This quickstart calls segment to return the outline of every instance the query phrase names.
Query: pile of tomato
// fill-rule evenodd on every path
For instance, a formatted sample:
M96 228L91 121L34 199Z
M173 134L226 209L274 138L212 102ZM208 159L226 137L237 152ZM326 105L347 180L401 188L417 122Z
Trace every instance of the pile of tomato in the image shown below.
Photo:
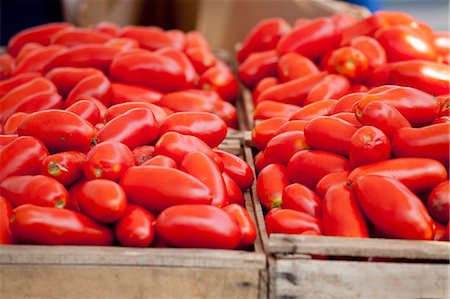
M8 53L0 56L0 244L101 245L243 249L249 249L257 236L255 226L245 207L244 192L252 185L254 177L249 165L238 157L218 149L218 145L225 139L228 129L237 127L236 108L231 104L236 100L238 84L230 69L213 55L206 41L199 32L164 31L154 27L129 26L121 28L109 23L100 23L87 28L78 28L66 23L52 23L28 29L16 34L8 43Z
M433 32L429 26L404 13L380 11L362 20L343 14L309 20L298 19L292 27L282 18L266 19L255 25L243 41L237 57L239 62L238 75L243 85L252 90L256 125L252 131L253 146L259 151L255 157L255 165L258 175L256 186L257 195L266 212L265 220L268 233L275 233L359 237L372 237L426 240L449 240L449 218L450 186L448 174L450 142L449 88L450 84L450 34L446 32Z

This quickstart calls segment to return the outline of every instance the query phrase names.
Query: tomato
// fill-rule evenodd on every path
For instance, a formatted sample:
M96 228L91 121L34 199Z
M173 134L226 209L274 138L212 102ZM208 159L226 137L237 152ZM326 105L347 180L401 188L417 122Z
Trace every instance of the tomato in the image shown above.
M449 130L450 132L450 124L445 123L441 124L437 124L419 128L400 128L395 134L392 139L392 154L397 157L419 157L435 159L447 166L449 165L450 147Z
M96 98L106 106L110 106L113 97L111 88L111 84L109 80L105 75L101 74L95 74L90 76L83 79L77 83L69 93L65 102L65 106L67 107L71 105L77 101L82 96L90 96Z
M178 169L178 166L176 162L171 158L166 156L160 155L153 157L148 160L142 164L140 165L145 166L158 166L171 168Z
M268 18L258 22L245 37L242 43L242 45L237 54L238 62L241 63L245 61L251 53L260 52L271 50L275 48L278 42L283 35L290 31L290 26L284 19L280 18Z
M361 123L359 122L354 113L350 112L341 112L339 113L338 113L331 115L331 117L340 119L352 124L357 127L359 128L362 127Z
M237 205L245 206L245 198L239 186L227 173L223 172L222 175L225 185L228 197L228 201L230 205L233 204L239 204Z
M7 135L16 134L17 134L17 129L19 124L25 117L29 115L29 113L21 112L15 112L8 118L4 124L3 129L3 134Z
M128 204L125 214L118 220L114 228L115 235L121 246L134 247L147 247L151 245L155 236L155 232L153 224L155 220L154 216L149 212L143 208L132 204Z
M133 203L137 204L151 211L159 212L173 205L188 204L210 204L212 200L212 196L208 187L196 178L188 174L176 169L153 166L139 166L137 167L130 167L123 175L121 179L120 184L125 191L128 200Z
M181 67L184 74L184 79L187 83L187 88L193 88L198 79L198 75L195 69L189 60L185 53L178 49L173 48L162 48L153 53L160 54L170 58L177 62Z
M271 87L275 86L280 83L279 79L275 77L266 77L258 82L254 88L252 94L252 99L255 106L256 104L256 100L260 95L262 92Z
M192 64L198 74L201 75L209 69L216 65L217 61L216 57L213 54L210 50L210 49L203 47L195 47L191 48L186 48L185 53L188 58Z
M241 240L239 244L238 248L243 249L250 247L256 239L256 229L252 219L249 214L245 208L237 204L231 204L223 208L226 213L235 219L239 226L241 234Z
M374 68L378 66L382 65L386 63L386 53L384 49L377 40L371 37L367 36L359 36L354 38L350 42L350 46L354 47L363 53L367 58L367 62L370 68Z
M338 102L335 100L323 100L321 101L315 102L308 105L304 106L291 115L291 120L306 120L308 121L315 118L319 116L323 116L330 115L331 111L331 110L335 105Z
M139 43L135 40L127 38L114 38L104 43L104 46L113 48L117 49L121 51L126 51L139 48Z
M433 44L420 32L412 28L405 26L391 26L391 27L380 29L375 33L375 38L385 50L388 62L392 62L417 59L421 59L433 61L437 61L437 54Z
M0 245L7 244L15 244L15 241L12 235L10 227L10 221L12 214L13 209L12 206L9 201L2 196L0 196Z
M350 172L348 171L343 171L341 172L334 172L327 175L326 175L320 179L316 186L315 190L319 196L323 198L328 190L329 189L334 186L345 186L347 185L348 177Z
M305 127L308 121L306 120L291 120L287 122L286 122L280 126L279 126L277 132L276 130L276 135L278 135L284 132L293 131L304 131L304 127Z
M106 21L103 21L96 23L89 26L87 27L98 32L100 32L108 34L112 36L118 36L119 34L120 28L116 24Z
M339 98L344 95L350 90L351 84L346 77L340 75L332 74L326 76L310 90L303 104L306 105L319 101L328 99Z
M360 205L364 213L370 222L387 236L392 238L425 240L432 240L435 233L435 226L425 207L419 198L400 182L392 178L373 175L365 175L356 180L354 187Z
M260 150L264 150L268 142L275 136L277 131L280 126L287 122L287 119L282 117L273 117L262 121L256 125L253 129L251 134L253 145Z
M360 122L364 125L368 125L373 126L379 129L391 140L397 130L404 127L411 127L411 126L407 119L395 108L388 104L379 101L375 101L366 105L366 106L363 110L359 110L356 112L356 116Z
M3 180L0 184L0 193L11 202L14 207L16 207L27 203L42 206L51 207L64 208L69 196L67 191L63 185L56 180L47 176L39 175L31 176L30 174L25 176L11 176Z
M15 239L20 243L31 244L54 245L83 245L110 246L113 242L113 234L109 227L99 224L82 214L71 210L47 207L41 207L29 204L14 208L10 224L11 230Z
M447 55L450 51L450 36L449 32L445 32L441 31L443 32L433 32L434 38L434 45L435 49L439 55Z
M186 49L195 48L201 47L202 48L210 49L209 45L202 33L198 31L191 31L186 33L185 38L185 47Z
M268 235L270 236L272 233L295 234L300 234L306 231L312 230L318 233L321 233L321 225L320 220L308 214L294 210L288 209L275 209L266 215L265 220Z
M84 28L69 28L67 29L61 30L52 36L51 40L51 44L57 44L66 46L71 47L82 44L103 44L114 37L108 34Z
M158 124L162 123L166 119L168 115L162 108L156 105L150 103L138 102L126 102L128 103L117 104L109 107L105 113L104 119L106 123L117 117L122 115L128 111L132 109L139 108L146 108L150 110L153 114Z
M97 106L95 102L88 100L79 100L68 107L64 110L72 112L78 115L82 118L89 122L90 124L94 126L98 123L102 122L102 119L100 115L100 110L98 106Z
M345 156L349 155L351 144L351 138L358 129L357 127L343 120L324 116L315 118L309 121L304 130L306 141L311 147L315 149L327 151Z
M18 136L17 134L13 134L7 135L0 134L0 149L7 145L13 141L18 138Z
M186 135L191 135L197 137L212 147L218 146L225 138L227 133L227 127L224 121L219 117L213 114L202 112L180 112L170 115L161 125L159 135L164 135L166 132L173 131Z
M147 161L153 157L154 150L154 146L146 145L145 145L134 148L132 151L135 161L137 166L144 164Z
M237 73L239 79L246 87L250 89L257 85L263 78L272 76L272 77L276 76L277 72L278 55L275 50L267 50L269 51L260 52L251 54L238 68Z
M281 56L278 62L277 73L278 71L278 77L284 82L314 74L319 73L319 70L313 61L299 54L294 52L290 52L285 54Z
M18 53L15 58L15 64L17 64L19 63L26 58L27 58L27 56L35 50L44 48L44 46L40 44L34 42L31 42L27 43L22 47Z
M112 104L118 104L128 102L137 102L156 103L160 101L163 95L161 92L155 89L123 83L111 83L112 95Z
M362 96L366 94L365 92L353 92L355 93L350 93L345 95L338 99L334 106L332 108L330 112L331 114L335 114L341 112L351 112L353 111L352 107L362 98Z
M124 144L119 142L110 141L108 142L103 142L95 146L89 151L83 164L83 170L84 174L87 179L105 179L114 181L118 181L123 173L130 167L135 165L135 159L133 154L129 148Z
M239 85L231 70L224 64L219 61L216 65L210 68L201 75L198 81L198 86L205 90L213 90L217 92L223 100L231 103L235 102L238 96L239 92Z
M213 160L205 154L200 152L191 152L184 157L180 166L180 170L190 174L208 187L212 196L211 204L220 208L228 205L228 195L223 177L219 168Z
M114 118L107 123L105 125L98 133L99 142L112 141L121 142L128 146L131 150L139 146L153 143L158 135L158 124L153 114L149 109L143 108L136 108L128 111L121 115Z
M0 169L0 182L9 176L28 175L35 175L40 173L41 166L42 162L49 154L46 148L42 142L35 138L27 136L19 137L9 143L0 149L0 165L2 165Z
M450 190L450 183L447 179L447 181L441 183L433 189L429 196L427 200L427 204L428 210L431 216L436 220L443 223L449 223Z
M265 155L264 151L259 151L254 157L254 161L255 171L257 175L262 169L268 165L269 164L265 162L264 153Z
M236 220L223 210L214 206L204 205L179 205L165 209L156 219L155 228L158 235L166 242L172 246L176 247L195 248L209 248L236 249L239 245L241 241L241 234L239 226Z
M291 158L296 152L304 150L311 149L307 143L303 132L299 131L291 131L289 132L282 133L272 138L267 144L264 155L265 163L278 163L286 166Z
M267 100L280 102L288 104L292 104L302 106L307 97L309 92L321 81L326 77L326 72L321 72L306 76L283 83L274 86L266 89L260 94L255 103L257 104Z
M139 42L140 47L152 51L167 47L171 47L175 46L171 38L167 36L165 32L159 28L155 27L133 26L127 26L120 29L119 37L124 37L133 39Z
M59 54L64 52L66 48L64 46L56 45L53 45L45 47L36 49L31 52L26 56L18 63L17 63L13 73L15 75L23 73L32 72L41 72L43 69L51 59Z
M10 78L14 70L16 62L14 58L11 55L7 54L0 54L0 80L4 80Z
M333 51L327 55L322 59L322 64L324 65L324 69L331 73L339 74L344 76L348 79L353 82L362 82L366 77L369 70L369 59L363 52L356 48L351 46L345 46L347 47L342 47Z
M351 190L346 186L339 186L331 187L326 193L323 199L323 231L325 235L330 236L356 237L363 238L369 237L368 225L367 224L363 213L358 205L358 201Z
M351 142L349 156L350 166L353 168L363 165L390 159L391 145L389 139L382 131L372 126L363 126L356 131L351 138Z
M280 164L270 164L262 169L259 174L257 178L256 185L256 189L258 198L262 205L268 210L275 208L281 207L283 200L282 198L285 187L289 185L288 173L287 172L286 167Z
M304 185L312 190L315 190L317 183L326 175L330 173L350 170L349 161L345 158L339 155L333 153L314 150L303 150L305 151L300 151L293 155L289 161L287 167L288 177L292 183L299 183Z
M9 78L7 79L2 79L0 82L0 99L6 94L13 89L35 79L36 78L40 77L40 73L23 73L25 74L20 74Z
M313 191L307 187L297 183L287 185L284 189L282 197L282 203L281 208L286 209L290 209L306 213L316 218L321 217L322 213L322 201L320 197Z
M56 180L62 184L67 187L73 183L79 178L83 175L83 171L82 166L86 156L84 153L73 151L69 151L67 152L62 152L51 155L45 158L42 163L41 168L41 174L52 178Z
M92 141L95 136L95 131L93 126L83 119L74 113L62 110L46 110L32 113L21 122L18 128L18 135L22 136L26 135L36 137L44 143L50 152L73 151L87 152L90 149Z
M214 152L223 163L224 165L224 172L228 174L239 186L243 192L249 189L253 183L254 179L254 175L248 163L236 156L221 150L214 150Z
M59 93L63 98L67 98L71 90L82 80L93 75L97 75L102 74L100 70L93 68L88 68L66 67L57 67L48 72L45 76L47 78L55 85Z

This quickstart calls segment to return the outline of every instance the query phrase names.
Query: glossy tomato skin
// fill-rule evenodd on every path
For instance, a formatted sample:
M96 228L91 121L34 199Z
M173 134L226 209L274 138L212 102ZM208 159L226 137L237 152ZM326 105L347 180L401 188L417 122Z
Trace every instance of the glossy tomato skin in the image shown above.
M264 157L266 163L278 163L286 166L293 155L298 151L310 149L310 147L307 143L303 132L299 131L291 131L282 133L274 137L268 142L266 147L264 151L265 152Z
M356 179L354 189L360 205L365 215L371 223L389 237L393 238L423 240L432 240L435 233L435 227L434 223L420 199L404 185L395 179L373 175L367 175Z
M15 239L20 243L50 245L83 245L110 246L113 242L113 234L109 227L100 224L94 221L82 214L71 210L46 207L41 207L29 204L14 208L11 223L11 230Z
M42 162L49 154L43 143L34 137L24 136L15 139L0 149L0 165L2 165L0 172L0 181L3 181L6 177L16 175L32 175L39 174Z
M279 78L284 82L303 77L308 75L315 74L319 72L319 70L313 61L297 53L293 52L289 52L280 57L278 64L277 70Z
M256 189L258 198L262 205L268 210L275 208L279 208L282 204L282 200L283 192L286 186L289 185L288 173L287 172L286 167L280 164L270 164L262 169L257 178L256 185Z
M217 64L206 71L200 76L198 82L198 86L205 90L213 90L217 92L223 100L232 103L236 101L239 91L239 85L231 70L224 63L218 62Z
M363 82L365 79L369 70L369 59L363 52L356 48L351 46L345 46L347 47L342 47L333 51L328 55L324 56L325 57L323 61L324 67L329 73L339 74L346 77L348 79L353 82Z
M151 88L133 85L132 84L120 83L116 82L111 84L112 94L112 104L118 104L128 102L136 102L157 103L160 101L163 95L160 91Z
M288 209L275 209L266 215L265 220L268 236L273 233L294 234L300 234L306 231L312 230L320 234L322 230L320 220L308 214L294 210Z
M351 84L347 78L341 75L331 74L326 76L310 90L303 104L306 105L319 101L327 99L339 98L349 92L351 87Z
M155 232L153 224L155 217L145 209L141 207L132 204L128 204L125 214L118 220L114 227L115 235L121 246L134 247L147 247L151 245L155 236Z
M161 125L159 133L161 137L165 132L174 131L186 135L191 135L199 138L209 145L211 148L217 146L225 139L227 132L227 127L224 121L219 117L213 114L201 112L180 112L169 115Z
M227 213L221 209L214 206L206 205L178 205L165 210L157 217L155 227L157 233L165 241L169 244L176 247L195 248L209 248L236 249L239 245L241 241L241 234L238 222Z
M139 166L129 168L123 175L121 179L120 184L125 191L128 200L133 203L137 204L151 211L159 212L173 205L188 204L211 204L212 196L208 187L204 184L194 177L177 169L153 166Z
M90 124L94 126L98 123L102 122L103 120L101 117L101 113L99 108L97 104L94 102L87 99L82 99L77 101L70 106L65 109L78 115L82 118L89 122Z
M304 131L304 127L305 127L308 121L304 120L291 120L287 122L280 126L276 132L276 135L278 135L285 132L294 131Z
M130 167L135 165L135 159L133 154L129 148L124 144L119 142L110 141L108 142L103 142L95 146L89 151L83 164L83 172L85 177L90 180L93 179L105 179L114 181L118 181L123 173Z
M62 110L47 110L32 113L22 121L18 128L19 137L24 135L36 137L44 143L50 152L73 151L87 152L90 149L92 141L95 136L95 131L93 126L83 119L74 113Z
M129 38L136 40L139 44L141 48L153 51L166 47L173 47L174 45L172 39L166 35L164 31L156 27L132 26L126 26L119 31L119 36Z
M252 219L247 211L243 206L234 203L222 208L226 213L235 219L239 226L241 234L241 240L239 244L238 248L243 249L250 247L254 242L256 238L256 229Z
M268 119L274 117L279 117L290 118L292 114L296 112L300 107L296 105L287 104L279 102L267 100L268 101L263 101L259 103L255 106L254 115L254 120L261 120Z
M144 145L134 148L132 151L136 164L136 166L140 166L153 157L154 150L154 146L148 145Z
M332 100L328 99L330 100L324 100L312 103L302 107L296 111L296 112L291 115L290 120L308 120L308 121L319 116L327 116L331 114L331 111L334 106L337 102L336 100Z
M105 113L104 118L105 123L107 123L113 119L123 114L132 109L139 108L144 108L148 109L153 113L156 120L159 125L167 118L168 114L164 109L159 106L150 103L140 102L125 102L127 103L116 104L108 108Z
M3 127L3 132L1 132L5 135L17 134L17 128L19 124L25 117L29 115L29 113L21 112L16 112L11 115L6 121Z
M389 177L398 180L416 194L424 194L429 192L439 184L446 180L448 175L445 167L439 162L433 159L421 158L397 158L358 167L351 171L348 179L349 185L353 185L358 178L367 175L376 175Z
M211 204L220 208L228 205L228 193L220 170L216 163L209 157L205 154L200 152L191 152L186 155L180 165L180 170L189 174L196 178L207 186L212 196L212 200Z
M209 69L213 67L217 64L217 60L213 54L210 49L203 47L193 47L185 49L185 53L188 58L192 64L198 74L201 75Z
M171 168L178 169L178 165L177 164L174 160L169 157L161 155L160 155L153 157L148 160L142 164L140 165L145 166L158 166Z
M269 51L260 52L251 54L238 68L237 75L240 80L247 88L251 89L258 84L259 81L266 77L273 77L277 75L277 70L278 56L275 50L267 50Z
M116 24L106 21L103 21L96 23L89 26L88 28L89 28L95 31L105 33L114 37L118 36L120 28Z
M369 230L364 215L359 206L356 198L351 190L346 186L336 186L330 188L326 193L323 200L323 231L325 235L332 236L354 237L365 238L369 237Z
M258 83L254 88L252 92L252 97L254 105L256 102L256 100L263 91L273 86L275 86L280 83L279 79L275 77L267 77L258 82Z
M287 185L284 189L282 197L282 203L281 208L286 209L290 209L306 213L316 218L320 218L322 214L322 201L320 197L313 191L305 186L297 183Z
M178 49L173 48L162 48L154 52L155 53L168 57L172 59L178 63L182 69L184 79L186 83L184 89L189 88L193 88L198 78L198 74L197 74L195 69L192 64L189 60L185 53Z
M7 79L6 78L1 80L0 83L0 98L13 89L23 84L33 80L41 76L39 73L33 73L35 72L31 73L27 73L21 74L11 77Z
M102 74L100 70L93 68L87 68L65 67L59 67L53 69L44 76L54 83L59 93L63 98L67 98L71 90L82 80L93 75L97 75Z
M443 182L434 188L430 194L428 198L427 203L428 210L431 216L436 220L444 224L449 222L450 204L450 183L447 179L447 181Z
M120 142L126 145L131 149L147 144L150 144L154 142L158 135L159 127L153 113L149 109L143 108L135 108L126 112L122 115L118 116L107 123L105 125L98 133L98 138L99 142L111 141Z
M350 166L353 168L363 165L390 159L391 145L389 139L382 131L372 126L365 126L358 129L351 138L351 142L349 156Z
M392 152L395 157L419 157L435 159L447 166L449 165L450 147L449 133L450 129L450 124L446 123L436 124L420 128L400 128L395 134L392 139Z
M11 204L7 199L2 196L0 196L0 244L15 244L15 241L12 235L10 227L10 221L12 214L13 208Z
M330 114L334 114L342 112L351 112L353 111L352 107L357 103L362 96L365 95L365 92L354 92L345 95L338 99L338 100L335 104L331 109Z
M18 136L17 134L9 134L7 135L0 135L0 149L1 149L19 137Z
M326 175L330 173L350 170L349 160L339 155L333 153L314 150L303 150L305 151L300 151L293 155L289 161L287 166L287 170L289 179L292 183L299 183L304 185L312 190L315 190L317 183Z
M354 38L350 41L350 45L360 51L367 57L368 61L369 67L373 69L375 67L382 65L386 63L386 53L383 47L379 44L377 40L371 37L367 36L359 36Z
M74 151L69 151L67 152L62 152L51 155L45 158L42 163L41 168L41 174L52 178L58 181L66 187L70 185L83 175L83 171L82 166L87 156L83 153Z
M350 172L348 171L343 171L341 172L337 172L331 173L325 176L317 183L316 188L315 190L320 197L323 198L328 190L329 189L334 186L345 186L347 185L348 177Z
M97 99L106 106L108 106L111 104L113 96L111 87L111 83L107 77L103 73L95 74L88 77L84 78L75 85L68 95L65 102L65 108L80 100L80 97L88 96L93 97Z
M309 121L304 130L306 142L314 149L327 151L345 156L349 155L351 144L351 138L358 129L356 126L338 118L328 117L324 116L315 118Z
M238 204L242 206L245 206L245 198L239 186L227 173L223 172L222 175L225 185L228 197L228 200L229 204Z
M223 161L224 167L224 171L238 184L243 192L249 189L253 183L254 179L254 175L248 163L236 156L221 150L214 150L214 153Z
M352 124L358 128L362 127L361 123L358 121L354 113L348 112L342 112L331 115L331 117L341 119L348 122Z
M49 46L36 49L32 51L27 55L18 63L16 65L13 72L14 75L30 72L41 72L48 62L54 57L60 53L64 52L66 48L65 46L57 45L49 45Z
M80 188L79 193L78 203L82 212L98 222L107 223L111 223L120 219L125 214L127 203L127 199L124 191L120 185L112 181L103 179L93 180L84 182Z
M69 28L60 31L53 35L51 39L51 44L66 45L64 46L70 47L75 46L81 44L90 44L88 43L96 44L100 44L104 43L112 38L112 36L108 34L100 32L85 28Z
M257 124L255 126L252 130L251 134L253 145L260 150L264 150L268 142L275 136L277 131L279 127L288 121L287 118L279 117L276 117L264 120Z
M1 54L0 57L0 80L10 79L8 78L10 78L15 66L16 62L14 58L11 55L7 54Z

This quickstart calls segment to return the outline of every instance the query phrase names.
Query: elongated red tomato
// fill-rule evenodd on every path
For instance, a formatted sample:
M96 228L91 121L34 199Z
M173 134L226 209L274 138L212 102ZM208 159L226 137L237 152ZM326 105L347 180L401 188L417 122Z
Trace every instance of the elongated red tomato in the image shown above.
M145 166L158 166L171 168L178 169L178 165L177 164L172 158L162 155L158 155L149 159L140 165Z
M102 122L103 120L101 117L100 110L98 106L95 102L86 99L82 99L77 101L70 106L65 109L78 115L82 118L89 122L90 124L94 126L98 123Z
M265 220L268 236L273 233L294 234L300 234L306 231L312 230L320 234L322 230L320 220L306 213L300 212L295 210L287 209L274 209L266 215Z
M291 131L282 133L274 137L268 142L266 147L264 151L265 152L264 157L266 163L278 163L286 166L293 155L297 152L302 150L311 149L307 143L303 132L299 131Z
M331 117L338 118L348 122L352 124L358 128L362 127L361 123L358 121L354 113L350 112L341 112L339 113L338 113L331 115Z
M337 172L331 173L325 176L317 183L315 191L316 191L318 195L322 198L324 197L328 189L329 189L334 186L345 186L347 185L348 177L350 172L348 171L344 171L340 172Z
M434 223L420 199L405 186L400 182L391 178L374 175L367 175L361 177L356 180L354 188L360 205L365 215L376 228L380 230L388 237L404 239L429 240L433 239L435 232L435 227Z
M83 96L90 96L96 98L106 106L110 106L113 97L111 88L111 84L108 78L104 74L100 73L101 74L95 74L85 78L78 82L69 93L65 102L66 107L70 106L77 101Z
M214 206L206 205L178 205L165 210L156 218L155 228L158 235L166 242L171 245L176 247L195 248L209 248L236 249L239 245L241 241L241 232L237 221L227 213L221 209Z
M290 209L306 213L314 217L321 217L322 213L322 201L320 197L313 191L305 186L297 183L288 185L284 189L282 199L282 203L281 208L286 209Z
M279 79L275 77L267 77L258 82L258 83L254 88L252 92L252 95L253 103L256 104L256 100L263 91L267 89L280 83Z
M205 154L200 152L191 152L186 155L180 165L180 170L185 172L191 175L196 178L207 186L210 191L212 198L211 204L220 208L228 205L228 196L225 184L220 170L216 163L209 157Z
M64 45L68 47L72 47L81 44L100 44L104 43L114 37L108 34L93 30L89 28L69 28L57 32L56 34L52 36L51 40L51 44L55 44Z
M95 135L95 130L92 125L74 113L62 110L46 110L32 113L21 122L18 128L18 135L22 136L26 135L35 137L43 142L50 152L73 151L88 152Z
M8 135L0 135L0 149L7 145L19 137L18 136L17 134L10 134Z
M242 206L246 205L245 204L245 198L239 186L227 173L223 172L222 175L225 185L228 197L228 200L229 204L238 204Z
M337 102L336 100L323 100L321 101L315 102L308 105L304 106L291 115L290 120L310 120L319 116L327 116L331 114L331 111Z
M147 161L153 157L154 150L154 146L148 145L142 145L144 146L137 147L134 149L132 151L137 166L144 164Z
M100 70L93 68L88 68L66 67L59 67L53 69L44 76L54 83L57 89L59 94L64 98L66 98L70 92L78 83L80 81L92 75L96 75L101 74Z
M9 78L7 79L2 79L0 82L0 98L1 98L7 93L13 89L23 84L41 76L39 73L23 73L25 74L20 74Z
M159 212L173 205L188 204L210 204L212 200L212 196L208 187L193 176L176 169L153 166L140 166L136 167L130 167L123 175L121 179L120 184L124 189L129 201L152 211Z
M217 60L213 54L210 49L203 47L192 47L194 48L189 48L185 49L185 52L188 58L192 64L198 74L201 75L210 68L216 65L217 61Z
M41 170L41 174L52 178L58 181L66 187L70 185L83 175L83 171L82 166L86 156L84 153L73 151L69 151L67 152L62 152L51 155L45 158L42 163Z
M349 155L349 159L351 167L354 168L359 166L389 159L390 158L391 146L389 139L382 131L372 126L365 126L358 129L351 138L351 142Z
M29 113L21 112L16 112L11 115L6 121L3 127L3 134L6 135L17 134L17 128L19 124L25 117L29 115Z
M31 244L54 245L85 245L108 246L112 245L113 241L113 235L111 229L92 220L88 217L80 213L71 210L47 207L41 207L29 204L14 208L10 226L14 237L18 242Z
M133 39L139 42L140 47L146 49L153 51L161 48L174 46L173 42L170 37L166 35L164 31L156 27L132 26L127 26L122 28L119 34L120 37L124 37Z
M263 101L259 103L255 106L254 115L254 120L261 120L268 119L274 117L280 117L289 118L301 107L296 105L287 104L279 102L267 100L268 101Z
M355 48L361 51L368 58L368 62L371 68L373 68L386 63L386 53L383 47L379 44L377 40L371 37L367 36L359 36L354 38L350 41L350 45Z
M330 173L350 170L349 161L345 158L339 155L333 153L314 150L305 150L298 152L292 156L288 163L287 168L288 177L292 183L299 183L304 185L313 190L315 190L317 183L326 175Z
M128 102L137 102L156 103L160 101L163 95L161 92L155 89L139 86L123 83L112 83L111 86L113 95L112 104L118 104Z
M323 231L325 235L332 236L355 237L364 238L369 237L369 230L364 215L359 206L357 200L350 189L346 186L336 186L330 188L326 193L323 200Z
M430 214L434 219L443 223L449 223L450 203L450 183L447 179L447 181L441 183L433 189L429 196L427 200L427 204L428 210Z
M248 163L240 158L227 152L220 150L214 150L214 152L224 164L224 172L228 174L240 187L243 192L249 189L253 183L254 179L253 173Z
M304 131L304 127L305 127L308 121L304 120L291 120L287 122L280 126L276 132L276 135L278 135L285 132L292 131Z
M268 142L275 136L277 131L280 126L287 122L287 118L279 117L274 117L269 119L261 121L260 123L256 124L252 131L251 135L252 139L253 145L260 150L264 150Z
M362 166L354 169L350 174L348 180L349 184L353 185L358 178L369 174L384 176L393 178L401 182L416 194L421 194L429 192L436 186L447 179L447 170L441 163L433 159L421 158L397 158Z
M155 236L155 232L153 224L155 220L154 216L144 208L129 203L125 213L117 222L114 229L116 238L122 246L135 247L149 247L153 241Z
M260 52L251 54L238 68L237 74L241 82L248 88L253 88L261 80L266 77L276 76L277 70L278 56L275 50L267 50L269 51Z
M319 70L313 61L299 54L294 52L289 52L279 58L277 71L280 79L285 82L295 79L307 76L308 75L314 74L319 72Z
M111 120L116 117L121 115L132 109L139 108L146 108L150 110L154 115L154 116L159 125L166 119L168 114L164 109L159 106L150 103L140 102L125 102L127 103L117 104L112 106L107 109L104 116L105 124Z
M326 76L311 89L308 94L306 99L304 100L303 104L306 105L319 101L328 99L339 98L346 94L350 90L351 84L346 77L339 75L331 74Z
M238 247L239 248L243 249L247 248L253 244L256 238L256 229L254 224L249 214L245 208L237 204L231 204L223 208L226 213L234 218L238 224L241 234L241 240Z
M289 183L286 167L280 164L270 164L262 169L258 176L256 183L256 189L259 200L264 207L268 210L282 206L282 200L283 192L285 188Z
M0 196L0 245L3 244L15 244L15 241L12 235L12 233L10 227L10 221L12 214L13 209L12 206L9 201L2 196Z
M353 110L352 108L355 104L357 102L362 98L362 96L366 94L365 92L354 92L345 95L338 99L338 100L332 108L331 110L331 114L335 114L341 112L352 112Z
M236 101L239 91L239 85L237 81L229 67L222 62L218 62L215 66L212 67L207 70L199 77L198 82L199 87L205 90L213 90L217 92L223 100L232 103Z
M52 45L45 47L36 49L32 51L21 60L16 66L13 72L14 75L23 73L32 72L41 72L48 62L54 57L60 53L64 52L66 48L64 46L56 45Z

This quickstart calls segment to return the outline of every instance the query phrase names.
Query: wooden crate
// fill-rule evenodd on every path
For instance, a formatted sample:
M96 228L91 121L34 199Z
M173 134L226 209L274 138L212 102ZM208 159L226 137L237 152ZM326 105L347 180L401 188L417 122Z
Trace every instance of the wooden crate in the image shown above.
M16 245L0 246L0 298L10 299L23 298L31 299L68 298L86 299L93 298L221 298L267 298L267 263L259 234L253 248L249 251L237 250L154 248L103 247L95 246L58 246ZM219 147L239 156L243 154L242 142L238 140L226 140ZM249 191L245 195L247 209L256 225L253 204Z
M256 194L256 188L254 183L252 190L252 198L264 250L269 253L268 259L269 271L269 298L325 298L329 299L346 298L450 298L449 288L450 270L449 262L450 254L450 242L379 239L363 239L334 237L273 234L268 238L264 221L263 211ZM394 259L390 262L368 262L367 258L379 258ZM247 160L252 162L252 151L248 146L245 150ZM314 259L310 256L328 256L329 259Z

